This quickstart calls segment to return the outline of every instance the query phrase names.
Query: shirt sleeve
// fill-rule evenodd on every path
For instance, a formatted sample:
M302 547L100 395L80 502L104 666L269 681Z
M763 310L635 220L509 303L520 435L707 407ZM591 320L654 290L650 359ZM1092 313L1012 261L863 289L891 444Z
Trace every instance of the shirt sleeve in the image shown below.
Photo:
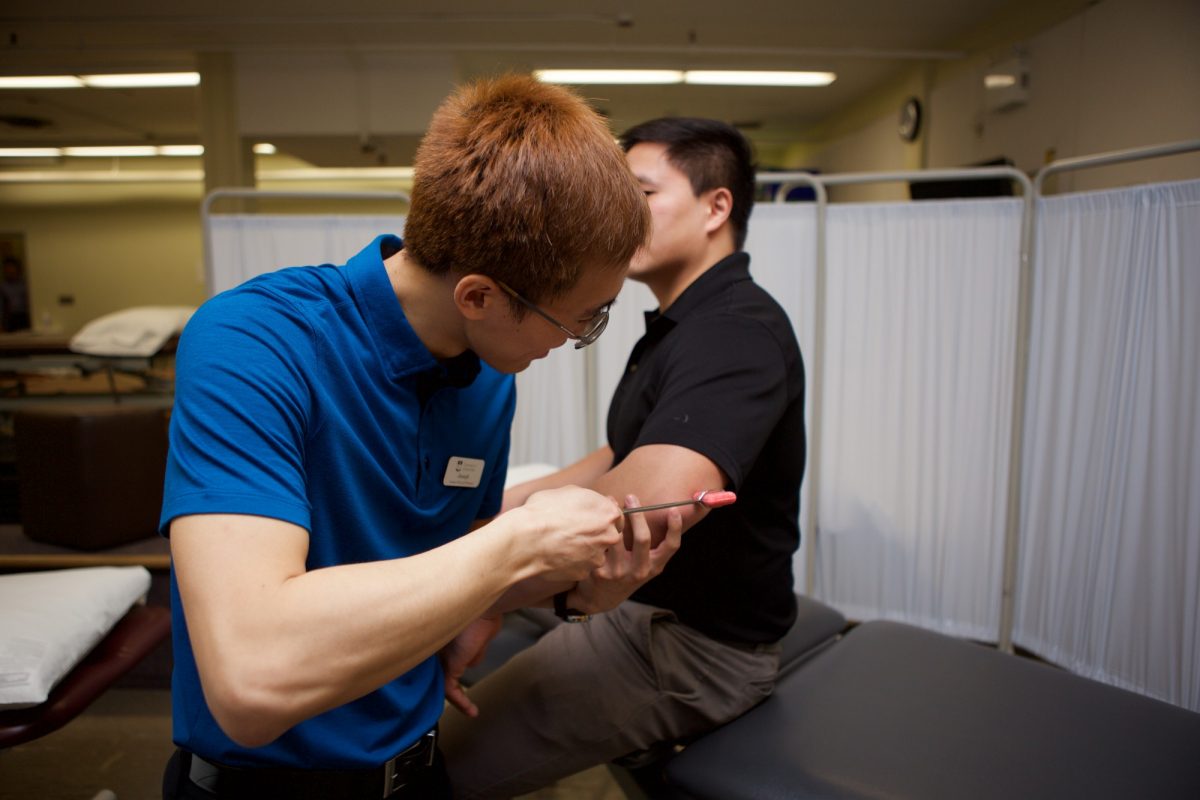
M635 446L654 444L672 444L685 447L709 458L727 475L733 489L738 491L787 405L786 361L779 345L768 329L758 322L728 314L698 319L672 332L654 408L640 430Z
M308 324L299 314L280 303L262 302L264 297L242 292L214 299L197 311L182 334L176 361L176 400L172 414L170 445L160 529L165 534L172 518L199 513L229 513L273 517L310 529L311 513L306 492L305 447L311 404L305 366L318 358Z

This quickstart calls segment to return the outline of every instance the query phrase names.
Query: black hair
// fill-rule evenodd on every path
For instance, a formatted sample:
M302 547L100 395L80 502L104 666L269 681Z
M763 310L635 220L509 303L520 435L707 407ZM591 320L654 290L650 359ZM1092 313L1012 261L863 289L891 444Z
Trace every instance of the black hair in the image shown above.
M751 146L744 136L731 125L712 119L688 117L665 117L644 122L629 129L620 137L621 145L626 152L641 143L665 144L668 161L687 176L696 195L718 188L728 188L733 200L730 220L737 250L743 248L755 194L755 165Z

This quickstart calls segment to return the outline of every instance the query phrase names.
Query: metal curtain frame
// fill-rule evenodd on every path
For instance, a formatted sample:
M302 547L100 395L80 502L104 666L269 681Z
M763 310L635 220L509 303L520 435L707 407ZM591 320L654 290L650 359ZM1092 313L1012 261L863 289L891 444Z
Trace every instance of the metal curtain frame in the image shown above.
M998 647L1005 652L1013 652L1013 640L1019 548L1019 537L1016 529L1023 500L1020 483L1021 473L1019 461L1023 456L1023 439L1014 439L1010 467L1009 505L1007 513L1012 531L1006 538L1003 566L1001 620ZM1041 198L1045 179L1057 173L1179 154L1200 150L1200 138L1155 146L1142 147L1053 161L1040 169L1032 181L1034 210ZM1033 245L1037 215L1031 212L1024 238L1023 259L1028 262L1023 272L1019 347L1023 352L1020 360L1026 366L1020 377L1021 391L1015 394L1013 414L1015 432L1018 425L1023 429L1027 398L1025 392L1031 304L1031 281L1034 259Z
M1035 193L1040 200L1045 179L1055 173L1080 170L1094 167L1180 154L1200 150L1200 139L1193 139L1159 145L1113 151L1087 156L1067 158L1054 161L1041 168L1036 174L1033 183Z
M1027 368L1030 315L1032 224L1035 205L1033 184L1026 174L1012 167L972 168L830 174L818 176L808 173L781 173L763 176L760 180L782 181L775 202L784 202L789 184L807 183L817 189L817 250L814 347L816 359L815 368L810 369L811 383L818 387L812 394L814 402L810 410L810 500L806 523L808 535L806 541L805 592L812 595L815 585L817 524L819 476L820 437L823 353L825 334L825 278L826 274L825 225L828 194L824 187L889 182L962 181L983 178L1007 178L1022 185L1023 211L1019 246L1017 328L1013 367L1013 400L1009 452L1010 456L1005 531L1005 550L1015 552L1018 533L1020 494L1020 467L1025 385ZM1006 604L1011 609L1011 586L1003 580L1007 575L1007 561L1002 578L1001 618L998 640L1007 643L1011 653L1011 616L1005 617Z
M205 278L207 293L211 296L213 292L214 243L210 220L213 215L212 206L218 201L224 199L273 199L296 200L375 200L411 202L411 196L404 192L394 191L337 191L327 192L296 190L267 190L250 187L216 188L206 195L201 204L201 212L203 236Z

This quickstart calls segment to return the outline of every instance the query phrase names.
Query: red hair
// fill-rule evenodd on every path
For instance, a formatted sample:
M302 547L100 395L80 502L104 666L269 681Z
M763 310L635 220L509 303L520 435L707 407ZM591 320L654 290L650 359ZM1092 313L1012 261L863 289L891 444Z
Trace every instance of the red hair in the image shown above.
M552 299L572 289L585 268L624 268L649 235L650 219L645 199L615 139L599 116L577 95L563 87L541 83L528 76L510 75L466 85L450 96L436 112L416 154L412 200L405 228L405 247L420 266L436 274L483 274L502 281L532 300Z

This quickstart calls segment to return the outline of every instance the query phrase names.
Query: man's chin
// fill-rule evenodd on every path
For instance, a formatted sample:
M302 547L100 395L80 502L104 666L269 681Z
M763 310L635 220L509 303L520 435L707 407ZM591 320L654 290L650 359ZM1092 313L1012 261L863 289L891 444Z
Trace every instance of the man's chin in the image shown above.
M542 359L548 356L548 350L545 354L529 356L523 359L515 359L501 363L488 363L495 370L504 374L516 374L524 371L530 367L534 361Z
M637 282L644 283L653 271L651 265L647 264L639 264L635 262L630 267L626 274L626 278Z

